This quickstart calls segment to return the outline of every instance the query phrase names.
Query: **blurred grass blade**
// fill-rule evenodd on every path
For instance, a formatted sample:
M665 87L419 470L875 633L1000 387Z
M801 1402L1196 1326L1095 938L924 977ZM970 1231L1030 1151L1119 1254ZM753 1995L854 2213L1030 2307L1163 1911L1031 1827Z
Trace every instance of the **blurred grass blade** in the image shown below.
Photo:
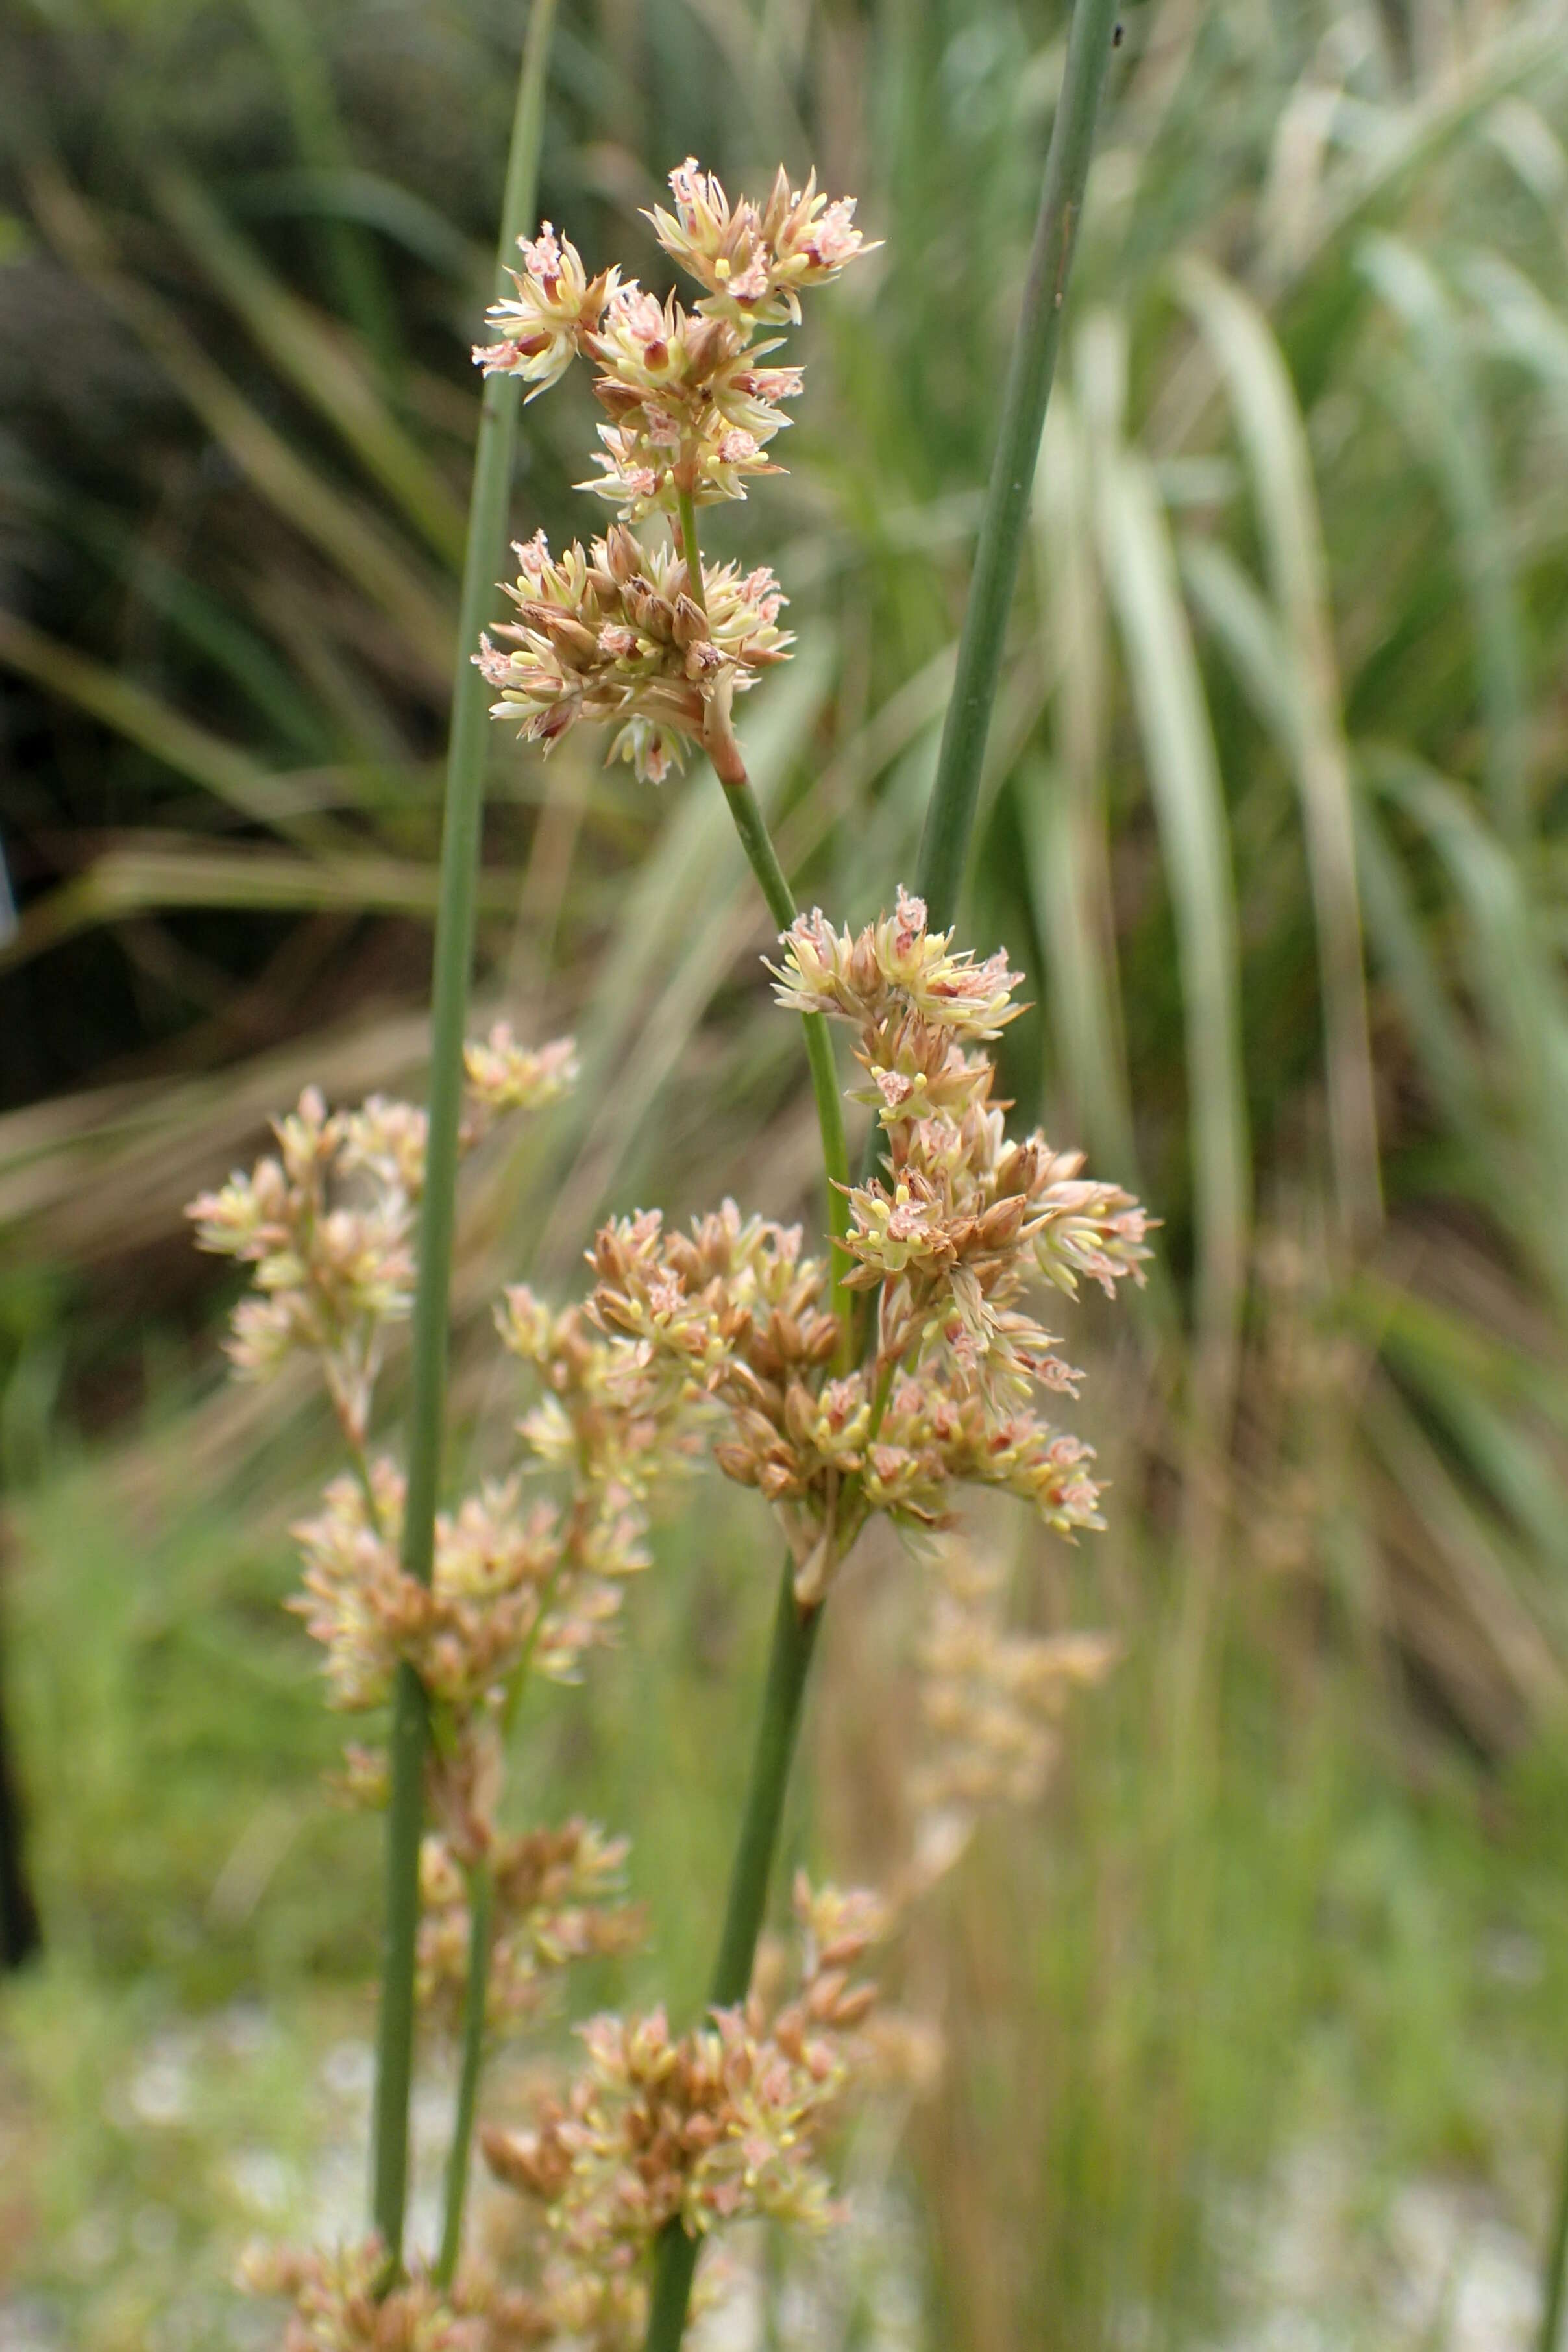
M71 702L213 794L243 817L305 840L319 835L321 820L311 815L310 801L237 750L193 723L146 689L88 656L56 642L10 613L0 612L0 663L27 677L53 695Z
M465 532L465 515L442 478L400 424L350 351L308 307L282 285L190 175L166 169L151 174L151 188L160 208L278 369L337 431L388 498L454 572L460 565Z
M1003 411L960 643L957 670L920 855L917 886L930 906L932 929L949 927L956 918L1039 443L1053 377L1066 293L1091 158L1100 95L1110 53L1119 0L1074 0L1063 82L1048 149L1042 195L1003 403Z
M1146 461L1130 451L1104 459L1098 502L1103 573L1120 626L1175 920L1182 983L1197 1233L1198 1384L1213 1433L1224 1435L1234 1399L1250 1223L1250 1155L1241 1046L1241 980L1227 821L1207 711L1164 520Z
M326 725L278 650L201 582L163 556L106 507L73 499L55 508L57 528L78 540L95 563L111 571L123 582L132 602L143 604L240 689L289 755L302 761L328 760L333 745Z
M426 1179L419 1213L402 1557L405 1573L429 1585L446 1434L447 1353L465 1029L473 961L486 770L489 748L489 688L471 659L490 604L507 540L521 387L516 378L496 373L485 381L470 499L451 704L437 929L434 947ZM402 2263L407 2190L426 1709L420 1681L405 1661L399 1669L389 1743L385 1937L380 1998L371 2210L394 2276ZM532 221L555 0L533 0L518 83L493 283L502 289L515 243Z
M1426 1538L1449 1573L1448 1594L1463 1613L1466 1634L1505 1672L1516 1695L1540 1720L1547 1720L1562 1706L1568 1685L1538 1622L1521 1597L1518 1582L1506 1565L1507 1549L1473 1507L1408 1407L1385 1379L1372 1383L1361 1406L1367 1435L1392 1476L1399 1495L1417 1511Z
M1398 410L1405 423L1416 428L1433 461L1448 506L1475 631L1480 698L1485 723L1484 767L1495 819L1504 837L1518 845L1527 837L1532 823L1527 762L1528 688L1522 619L1493 467L1490 433L1447 296L1426 258L1402 240L1383 235L1367 240L1358 257L1363 272L1412 332L1419 362L1400 372Z
M351 161L320 37L322 17L300 0L248 0L250 13L272 59L285 94L301 161L320 170L343 169ZM373 239L355 219L330 211L320 215L318 231L327 268L343 310L372 350L384 375L395 376L399 363L399 334L388 285Z
M1272 590L1289 655L1295 719L1291 753L1300 792L1318 937L1331 1138L1342 1224L1348 1240L1364 1245L1382 1225L1382 1198L1351 792L1327 577L1310 455L1292 384L1275 339L1255 303L1206 262L1193 257L1178 268L1175 283L1216 355L1228 390L1248 467Z
M1357 809L1358 859L1368 928L1376 961L1398 1004L1434 1099L1455 1132L1471 1148L1489 1145L1493 1123L1484 1104L1472 1039L1440 977L1403 863L1386 841L1375 808L1363 801Z
M490 256L434 205L394 181L362 168L298 166L237 177L226 183L230 203L251 218L280 217L334 218L371 227L459 288L488 270Z
M1325 257L1329 247L1385 205L1501 100L1521 89L1561 77L1563 64L1562 28L1552 8L1540 11L1519 11L1449 70L1437 74L1413 104L1384 108L1364 118L1364 133L1324 181L1309 226L1292 245L1289 280L1298 280Z
M1034 505L1048 657L1058 671L1053 708L1058 768L1054 773L1036 762L1021 770L1015 788L1038 937L1047 961L1047 1013L1075 1107L1100 1171L1136 1191L1138 1180L1110 894L1104 781L1109 655L1104 597L1095 561L1085 451L1072 399L1060 392L1045 420Z
M1487 1075L1497 1091L1490 1116L1503 1112L1502 1141L1511 1136L1526 1147L1496 1208L1505 1220L1531 1238L1538 1267L1552 1282L1560 1302L1568 1301L1568 1242L1560 1208L1562 1170L1568 1165L1568 1005L1560 968L1542 940L1540 923L1517 866L1507 848L1470 809L1461 790L1407 754L1394 752L1367 763L1377 783L1426 833L1440 857L1466 921L1461 931L1469 990L1493 1032Z
M416 571L409 553L354 500L334 487L259 415L193 339L176 316L145 284L119 270L100 223L54 163L37 163L27 175L28 191L37 219L62 257L130 325L234 463L264 498L393 622L428 683L447 677L453 645L451 614L440 593Z
M276 854L255 846L228 850L161 833L148 841L118 844L93 860L84 872L27 906L16 930L0 947L0 970L11 969L86 929L148 911L195 908L264 912L390 913L428 919L436 909L437 877L435 866L365 855L310 858ZM500 871L483 877L479 900L487 911L504 915L515 902L519 877Z

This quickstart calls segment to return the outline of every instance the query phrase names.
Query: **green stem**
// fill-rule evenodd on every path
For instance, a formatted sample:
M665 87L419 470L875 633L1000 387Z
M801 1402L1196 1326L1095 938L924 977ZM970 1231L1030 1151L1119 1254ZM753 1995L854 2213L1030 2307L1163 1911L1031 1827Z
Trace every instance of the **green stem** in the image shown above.
M484 2053L494 1890L493 1874L487 1863L477 1864L468 1874L470 1915L459 2082L447 2165L442 2242L434 2278L438 2289L449 2288L455 2276L461 2249L463 2218L479 2086Z
M710 1986L710 2007L724 2009L742 2000L749 1990L808 1672L822 1612L820 1607L803 1612L795 1600L793 1562L786 1559L782 1578L766 1681L742 1824L733 1862L720 1951ZM700 2245L675 2220L661 2231L645 2352L676 2352L681 2338Z
M848 1166L840 1088L830 1030L823 1014L802 1015L823 1150L826 1185L826 1226L833 1244L841 1243L849 1231ZM709 746L738 834L770 913L783 933L795 920L797 908L757 799L742 762L738 747L726 729L720 746ZM842 1249L829 1247L830 1301L841 1328L840 1371L853 1360L854 1295L843 1286L848 1262ZM702 604L700 552L694 499L690 491L678 489L678 519L681 548L695 601Z
M1568 2132L1566 2128L1561 2155L1551 2241L1543 2273L1543 2305L1538 2352L1558 2352L1568 2274Z
M937 772L921 847L918 877L934 929L950 927L957 911L1034 472L1057 356L1063 305L1091 157L1097 115L1121 0L1077 0L1072 17L1062 89L1048 149L1041 202L1005 395L1002 423L985 502Z
M786 1558L783 1571L766 1679L742 1824L732 1865L721 1945L709 1991L710 2007L723 2008L742 2001L749 1990L797 1735L805 1685L821 1613L820 1604L803 1612L795 1599L793 1560ZM798 911L758 803L727 725L717 745L709 744L742 843L768 907L781 931L789 929ZM803 1015L827 1181L827 1227L836 1243L848 1232L848 1167L839 1087L830 1033L822 1014ZM660 2233L645 2352L676 2352L683 2334L700 2244L674 2220ZM678 515L682 551L695 600L701 603L701 565L694 499L678 488ZM831 1251L831 1295L841 1329L841 1368L847 1368L853 1341L853 1295L843 1287L844 1253Z
M403 1559L405 1570L426 1584L431 1580L446 1399L448 1303L463 1068L462 1051L471 967L488 735L488 688L471 661L506 543L519 398L517 379L496 375L484 386L466 548L447 763L440 887L434 955L428 1141L412 1339L412 1378ZM386 1915L373 2135L372 2217L387 2251L387 2278L401 2271L408 2172L408 2111L413 2066L417 1886L427 1707L416 1676L405 1664L398 1671L389 1748L391 1779L386 1851ZM534 0L526 40L507 172L498 256L498 288L519 236L531 224L542 134L547 54L556 0Z
M849 1231L848 1168L840 1087L830 1031L825 1015L813 1013L802 1017L826 1174L826 1223L833 1243L842 1242ZM733 821L771 914L783 932L795 920L796 908L752 785L743 782L723 786ZM833 1307L846 1334L852 1330L854 1295L842 1286L848 1263L842 1250L830 1251L830 1278Z
M682 554L686 563L688 578L687 592L703 613L707 612L705 590L701 565L694 496L690 490L677 488L678 521Z

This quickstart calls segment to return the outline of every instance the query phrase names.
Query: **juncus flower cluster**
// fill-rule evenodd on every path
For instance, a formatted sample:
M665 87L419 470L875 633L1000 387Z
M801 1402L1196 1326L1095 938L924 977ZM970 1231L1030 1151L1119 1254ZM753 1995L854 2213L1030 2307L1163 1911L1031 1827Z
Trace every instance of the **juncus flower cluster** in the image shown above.
M864 1365L845 1370L825 1261L804 1253L801 1230L742 1216L731 1202L678 1234L654 1210L613 1221L596 1237L587 1314L648 1398L720 1412L713 1454L720 1468L773 1504L795 1559L801 1603L816 1602L871 1512L931 1528L950 1521L958 1487L968 1483L1016 1494L1059 1534L1100 1525L1089 1447L1037 1415L1037 1392L1074 1391L1078 1379L1032 1311L1031 1295L1071 1296L1085 1275L1112 1293L1122 1276L1142 1279L1146 1219L1125 1192L1080 1178L1079 1156L1056 1154L1038 1132L1009 1139L984 1045L1014 1015L1017 975L1001 953L982 963L928 929L922 903L900 891L895 915L850 936L814 912L784 935L775 992L781 1003L853 1022L884 1140L883 1175L850 1191L852 1284L873 1294L875 1342Z
M674 208L647 215L662 249L704 290L689 310L672 293L662 299L611 269L590 278L575 248L549 226L522 244L515 292L488 314L498 339L474 353L485 372L519 375L537 397L581 355L596 368L594 390L609 420L600 426L599 476L584 485L616 506L622 528L552 560L542 534L517 551L521 573L512 593L520 617L485 640L478 660L500 695L494 714L520 719L526 735L549 746L581 718L616 722L612 755L630 760L639 776L659 782L690 740L703 740L725 772L732 698L785 654L790 641L775 625L783 599L770 572L701 564L688 548L646 547L626 525L655 514L677 519L715 500L743 499L751 478L781 470L766 453L803 382L799 367L762 364L780 345L770 329L799 320L799 292L833 279L867 247L853 223L854 200L828 201L814 185L794 192L782 170L765 204L731 200L691 158L670 175Z
M273 1123L278 1150L188 1206L201 1248L252 1265L255 1291L235 1309L228 1353L241 1377L266 1379L302 1353L317 1360L351 1448L362 1452L387 1325L405 1318L413 1297L413 1223L424 1181L426 1114L409 1105L374 1096L357 1110L329 1113L318 1088L309 1087L294 1112ZM466 1139L471 1144L502 1111L542 1109L566 1090L577 1075L573 1041L563 1038L532 1053L518 1045L505 1024L466 1049L468 1097Z
M1100 1682L1115 1664L1119 1646L1111 1636L1089 1631L1038 1636L1007 1629L1005 1619L1007 1572L1005 1562L953 1541L939 1548L931 1600L919 1647L924 1736L911 1793L919 1810L942 1818L945 1850L982 1811L999 1804L1026 1804L1039 1794L1057 1752L1059 1723L1072 1691Z
M426 1777L432 1829L422 1846L418 1987L434 2022L456 2030L468 1993L474 1892L482 1872L489 1903L486 2018L492 2035L534 2015L570 1961L626 1951L641 1937L640 1916L621 1899L626 1845L583 1820L514 1833L501 1826L505 1727L527 1672L574 1680L585 1652L606 1638L624 1580L645 1564L646 1497L669 1459L663 1423L637 1413L629 1386L600 1402L605 1345L574 1315L547 1318L528 1342L555 1377L531 1466L549 1469L559 1422L569 1433L574 1477L564 1497L514 1474L488 1481L437 1517L430 1583L410 1577L400 1561L405 1479L397 1463L368 1444L374 1386L388 1328L406 1314L414 1282L413 1229L426 1167L425 1115L384 1098L331 1113L313 1088L275 1129L277 1151L191 1205L202 1245L251 1265L255 1288L236 1308L230 1352L241 1375L265 1378L297 1355L316 1362L337 1410L353 1468L329 1482L319 1510L294 1528L305 1571L295 1608L323 1649L330 1703L355 1715L384 1707L400 1664L415 1668L436 1728ZM538 2303L470 2274L447 2291L419 2273L388 2289L383 2250L374 2241L333 2253L255 2255L246 2266L249 2284L291 2300L288 2352L404 2346L426 2352L496 2352L547 2338ZM466 1050L468 1145L505 1113L544 1108L575 1079L572 1041L526 1050L503 1023ZM357 1747L349 1750L346 1793L374 1803L385 1792L382 1754Z
M531 2202L543 2226L542 2267L570 2310L587 2281L625 2283L612 2301L635 2331L641 2301L642 2258L659 2231L674 2219L698 2235L721 2223L760 2215L820 2228L835 2217L831 2189L821 2162L822 2144L857 2067L876 1989L854 1970L888 1925L883 1906L870 1894L812 1888L803 1875L795 1891L804 1955L799 1984L790 1999L770 2009L758 1992L679 2037L671 2032L662 2009L632 2020L601 2015L582 2028L585 2064L563 2097L545 2102L528 2130L488 2130L482 2143L491 2169Z
M579 1818L552 1830L539 1829L511 1836L486 1831L483 1848L494 1887L493 1941L487 1997L491 2027L510 2029L539 2011L554 1978L570 1961L626 1952L640 1942L644 1927L640 1912L620 1901L628 1844ZM470 1918L469 1885L448 1837L426 1837L421 1857L420 1992L432 2011L456 2031L466 1990Z
M426 1137L423 1114L383 1100L335 1114L309 1091L257 1170L193 1206L202 1244L251 1265L255 1291L236 1312L232 1355L256 1378L304 1351L321 1366L352 1462L296 1532L305 1564L298 1609L323 1650L331 1704L364 1714L417 1676L431 1718L416 1973L426 2011L464 2037L447 2239L436 2272L390 2274L374 2241L335 2256L277 2256L255 2276L292 2301L289 2352L501 2352L512 2346L630 2352L648 2310L648 2255L750 2216L821 2226L834 2216L825 2143L848 2088L873 2071L872 1986L856 1973L894 1906L797 1883L800 1979L782 2002L751 1990L679 2034L662 2011L589 2021L578 2075L522 2129L480 2133L492 2170L520 2194L527 2270L521 2287L457 2269L467 2151L484 2037L531 2020L571 1961L627 1949L639 1921L622 1895L626 1846L585 1821L516 1831L501 1820L507 1734L531 1671L570 1681L611 1633L627 1580L646 1566L658 1490L704 1456L772 1507L790 1549L780 1638L799 1638L872 1517L922 1534L952 1527L964 1486L1010 1493L1064 1538L1100 1524L1089 1447L1043 1414L1042 1398L1077 1391L1039 1304L1142 1276L1146 1221L1136 1202L1034 1133L1009 1137L989 1048L1020 1010L1006 953L977 961L900 888L892 912L853 932L814 912L788 922L773 976L778 1003L805 1016L829 1173L847 1171L825 1020L849 1024L879 1149L875 1173L850 1185L836 1266L790 1227L723 1205L679 1232L654 1208L611 1219L594 1238L587 1297L559 1308L520 1284L505 1293L497 1324L531 1381L515 1465L437 1517L428 1584L402 1567L403 1472L369 1444L373 1389L389 1327L408 1312ZM519 548L514 614L475 655L504 715L548 749L581 719L610 726L613 753L658 782L696 740L706 748L779 922L794 905L751 793L731 725L732 700L790 651L773 572L701 562L696 513L766 472L801 371L770 362L803 295L866 251L849 202L777 178L765 202L734 201L689 159L650 218L659 246L701 289L690 308L585 264L548 223L530 240L477 361L542 392L583 356L605 415L593 489L618 510L605 535L552 556L542 533ZM930 1883L983 1805L1038 1788L1065 1691L1104 1672L1111 1651L1089 1636L1050 1643L1007 1630L999 1576L958 1550L946 1555L920 1658L929 1744L916 1808L942 1827L906 1874L906 1893ZM499 1114L546 1105L575 1075L569 1040L530 1054L503 1025L467 1052L470 1141ZM387 1779L375 1752L350 1749L349 1792L374 1802ZM721 1988L742 1989L757 1919L726 1948ZM766 1839L747 1824L764 1885L777 1811Z
M784 597L766 566L743 575L734 565L705 567L702 605L690 593L686 561L668 548L645 548L629 529L620 524L585 551L575 541L558 561L551 558L542 532L515 551L521 570L510 594L520 618L493 631L510 650L499 650L486 638L479 664L502 698L494 714L521 719L525 735L548 746L581 719L616 724L611 757L629 760L639 777L661 782L687 740L702 737L712 697L747 690L765 668L785 659L793 639L776 625Z

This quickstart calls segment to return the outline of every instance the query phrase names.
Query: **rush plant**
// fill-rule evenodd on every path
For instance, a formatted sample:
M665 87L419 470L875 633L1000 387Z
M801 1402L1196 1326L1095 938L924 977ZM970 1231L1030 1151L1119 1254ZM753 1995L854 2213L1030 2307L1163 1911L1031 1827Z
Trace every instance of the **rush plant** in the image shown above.
M297 1608L323 1650L331 1704L388 1722L384 1745L348 1748L343 1790L388 1811L388 1892L370 2235L353 2248L258 2254L249 2279L292 2302L291 2347L677 2346L705 2238L746 2217L819 2228L836 2216L825 2144L846 2099L890 2063L861 1962L962 1847L979 1807L1037 1788L1066 1693L1111 1663L1105 1642L1011 1632L999 1572L951 1540L962 1487L1010 1494L1061 1537L1100 1525L1089 1445L1044 1415L1042 1401L1078 1390L1040 1303L1142 1277L1147 1221L1135 1201L1033 1133L1009 1135L989 1047L1022 1008L1005 950L977 960L902 886L858 929L797 909L745 769L735 706L791 650L773 571L704 561L700 516L764 474L803 374L775 356L806 294L866 254L852 204L778 173L765 200L736 200L689 158L650 219L658 244L699 290L691 306L587 265L549 223L526 238L476 357L487 375L449 769L428 1111L377 1098L337 1111L309 1089L257 1168L192 1204L201 1243L254 1268L230 1344L240 1374L265 1378L301 1353L317 1363L338 1419L348 1465L296 1531L305 1568ZM487 688L493 712L547 750L580 723L610 727L610 751L653 785L705 752L780 932L773 995L802 1021L821 1132L822 1243L725 1202L676 1232L653 1207L600 1228L584 1298L561 1307L513 1286L496 1320L529 1388L514 1467L437 1511L457 1159L500 1118L544 1112L577 1076L571 1040L525 1048L504 1024L464 1046ZM531 1676L574 1681L615 1630L662 1489L707 1461L771 1508L785 1554L749 1782L706 2011L680 2028L660 2009L585 2022L582 2069L518 2122L489 2121L477 2134L492 2171L521 2201L505 2275L465 2257L465 2210L486 2053L540 2016L573 1960L626 1949L638 1936L625 1842L586 1821L516 1824L506 1801L507 1752ZM915 1806L934 1825L889 1895L795 1884L799 1969L782 1991L753 1974L806 1679L826 1601L874 1517L900 1530L923 1588L922 1700L929 1731ZM945 905L955 901L1111 22L1101 0L1086 0L1075 24L960 682L922 864ZM606 416L590 489L616 510L605 534L553 555L541 532L518 548L512 617L479 633L485 560L506 502L512 403L544 392L581 357ZM408 2096L416 2006L458 2044L458 2084L439 2247L418 2258L405 2249ZM405 1468L374 1433L374 1388L390 1329L412 1317L414 1381ZM852 1181L832 1024L848 1028L870 1131L863 1181ZM536 11L508 210L531 175L549 16Z

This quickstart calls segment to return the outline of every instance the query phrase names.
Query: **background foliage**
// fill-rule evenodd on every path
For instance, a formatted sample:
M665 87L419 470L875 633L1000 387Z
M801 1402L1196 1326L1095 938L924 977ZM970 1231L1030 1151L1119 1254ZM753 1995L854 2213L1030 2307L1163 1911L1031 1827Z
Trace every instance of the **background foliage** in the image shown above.
M1135 1339L1094 1343L1088 1428L1116 1475L1113 1530L1079 1556L1035 1564L1036 1605L1057 1621L1110 1623L1127 1656L1076 1718L1044 1817L996 1832L900 1961L910 2000L941 2021L951 2062L898 2151L873 2132L849 2151L879 2221L814 2290L813 2339L1001 2346L1271 2341L1258 2314L1336 2314L1322 2340L1522 2343L1465 2333L1479 2230L1525 2275L1543 2231L1567 2011L1568 1248L1563 677L1568 651L1568 31L1561 7L1136 0L1115 61L1016 614L963 929L1036 975L1037 1013L1007 1034L1006 1079L1055 1139L1081 1140L1165 1221ZM10 1503L4 1668L48 1949L7 1996L0 2279L47 2345L235 2341L222 2282L237 2232L356 2197L354 1986L371 1955L372 1856L317 1798L329 1743L298 1636L276 1609L290 1571L286 1524L328 1444L298 1401L216 1389L211 1277L188 1251L178 1207L247 1152L267 1115L315 1077L335 1097L416 1084L476 327L521 33L518 12L480 0L25 6L0 31L0 845L18 913L0 950L0 1458ZM793 596L800 655L747 709L747 753L801 895L864 920L913 864L1062 47L1063 19L1037 0L601 0L555 46L543 178L547 209L595 263L658 264L636 210L689 151L742 184L785 159L859 195L885 251L814 325L786 485L725 520L719 551L770 554ZM608 1205L656 1200L682 1214L726 1187L772 1212L793 1208L812 1164L792 1024L770 1019L755 894L699 773L663 792L499 738L488 842L482 992L529 1032L584 1039L588 1083L521 1155L475 1171L460 1282L467 1444L504 1448L509 1399L491 1377L485 1304L504 1275L563 1284ZM538 1735L537 1771L633 1830L664 1983L695 1985L730 1806L714 1762L749 1712L766 1604L753 1528L706 1498L672 1528L624 1656ZM899 1819L906 1633L889 1579L870 1570L829 1629L816 1767L796 1842L875 1869ZM579 529L569 453L584 437L568 393L528 411L518 528Z

